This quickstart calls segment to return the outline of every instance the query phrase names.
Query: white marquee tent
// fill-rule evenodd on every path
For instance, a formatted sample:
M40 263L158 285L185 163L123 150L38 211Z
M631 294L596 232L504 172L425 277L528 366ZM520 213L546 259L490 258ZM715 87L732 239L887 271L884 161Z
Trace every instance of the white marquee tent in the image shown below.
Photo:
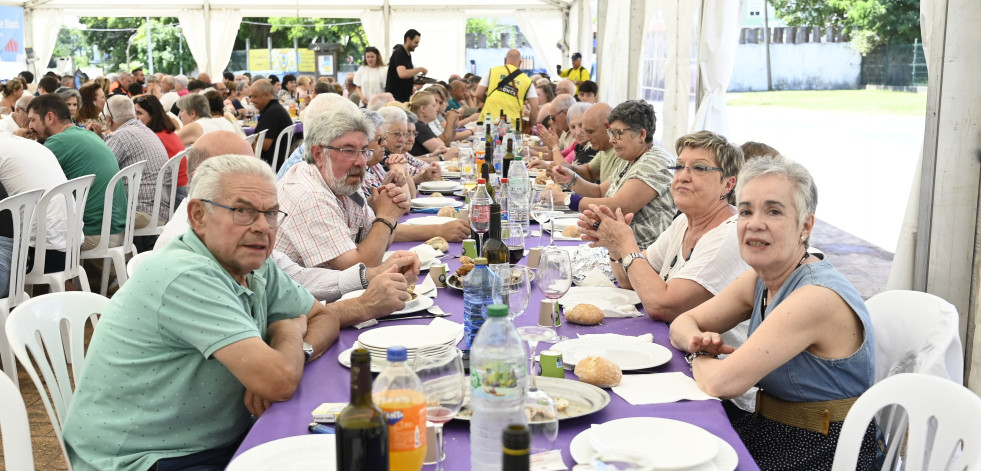
M656 91L661 142L670 143L690 130L707 129L726 134L728 126L724 99L734 60L743 0L453 0L296 0L288 4L254 0L176 0L169 2L134 0L0 0L0 4L25 7L25 40L42 64L49 59L65 16L177 16L199 69L217 77L229 61L235 35L243 16L287 16L361 19L370 42L383 50L401 41L403 32L412 27L423 34L422 46L414 53L414 62L425 65L433 76L442 77L465 69L464 23L468 17L513 17L549 70L568 62L569 52L582 51L585 63L591 63L594 17L597 42L597 75L603 101L614 104ZM981 285L979 262L981 175L981 89L976 82L981 73L981 31L973 22L981 16L981 3L976 0L921 0L922 35L929 66L929 89L922 166L910 197L907 221L896 255L889 288L915 289L933 293L953 303L961 314L961 336L965 348L968 385L981 393L981 336L975 335ZM690 117L689 106L697 100L697 111Z

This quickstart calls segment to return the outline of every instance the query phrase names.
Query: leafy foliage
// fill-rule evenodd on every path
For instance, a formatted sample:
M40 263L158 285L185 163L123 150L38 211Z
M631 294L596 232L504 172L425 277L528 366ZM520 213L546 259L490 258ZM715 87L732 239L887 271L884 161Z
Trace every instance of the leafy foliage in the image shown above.
M268 38L272 38L272 48L292 48L295 38L299 47L304 48L314 41L340 44L339 57L349 55L360 59L363 49L369 45L362 24L356 19L342 19L275 17L266 18L251 17L243 19L235 44L235 50L244 50L248 39L251 48L267 48ZM389 48L376 45L381 51ZM272 25L256 24L250 23L268 23Z
M472 34L476 36L482 35L486 37L486 47L491 48L508 48L515 47L515 41L517 37L517 29L512 26L499 24L495 19L477 18L468 18L466 25L466 34ZM502 33L509 33L509 39L507 44L501 44L501 37Z
M863 55L878 46L891 43L900 44L910 44L920 37L919 12L919 0L769 0L781 18L792 26L843 26L853 39L853 44Z

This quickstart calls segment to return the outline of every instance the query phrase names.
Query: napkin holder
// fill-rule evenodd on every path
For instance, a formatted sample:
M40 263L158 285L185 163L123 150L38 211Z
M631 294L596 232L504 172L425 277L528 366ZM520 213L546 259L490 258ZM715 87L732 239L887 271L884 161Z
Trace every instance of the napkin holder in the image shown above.
M553 327L561 325L561 318L559 315L560 306L558 302L552 302L551 300L545 299L540 302L539 318L538 322L538 326Z
M437 288L442 288L446 286L446 273L448 266L444 264L437 264L430 267L429 275L433 282Z

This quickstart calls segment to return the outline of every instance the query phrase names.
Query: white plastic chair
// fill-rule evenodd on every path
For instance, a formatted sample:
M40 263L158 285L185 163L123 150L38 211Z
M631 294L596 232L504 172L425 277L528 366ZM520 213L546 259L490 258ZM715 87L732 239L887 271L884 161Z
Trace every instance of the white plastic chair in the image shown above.
M150 216L151 218L149 223L146 227L134 230L134 236L152 236L162 234L164 226L160 225L159 214L160 207L162 203L164 185L166 176L170 175L170 183L168 193L169 202L168 219L174 215L178 175L180 164L186 157L188 150L186 149L168 160L161 168L157 176L154 195L154 202Z
M24 280L26 269L27 254L30 243L30 229L33 216L38 203L43 193L43 189L37 189L11 196L0 201L0 213L7 211L11 214L13 230L12 238L13 242L11 259L8 297L0 299L0 322L5 322L11 311L14 307L28 299L24 289ZM16 363L12 350L5 337L0 339L0 362L4 371L15 385L19 384ZM0 324L0 335L4 327Z
M0 404L4 404L0 409L0 436L2 436L4 462L6 470L35 471L30 429L26 407L22 396L17 386L4 376L0 374Z
M895 405L903 408L909 419L909 433L906 442L906 469L915 470L981 470L981 416L981 397L957 383L930 375L914 373L902 373L887 378L875 384L858 399L847 414L839 437L832 470L837 471L854 470L866 429L879 411L885 407ZM886 440L887 452L905 445L901 435L894 440Z
M136 255L137 251L133 243L135 217L138 194L142 173L145 162L138 162L119 171L110 181L106 190L100 243L97 247L80 252L81 259L110 259L115 270L119 286L123 285L127 279L126 272L126 254ZM121 245L114 247L109 247L109 241L111 234L111 223L113 207L113 195L117 184L120 180L124 181L127 189L126 208L126 220L123 235L123 241ZM109 263L103 263L100 293L106 295L108 291L109 279Z
M254 133L245 137L245 141L254 149L255 147L255 143L259 135Z
M62 431L65 418L73 396L73 386L81 377L84 365L84 334L86 322L90 319L94 327L109 302L108 298L94 293L84 292L63 292L46 294L29 300L14 309L7 321L7 337L19 361L24 367L40 394L44 406L68 462ZM71 358L71 376L66 358ZM40 373L32 366L32 359ZM68 335L62 335L63 329Z
M277 137L273 148L274 152L272 164L272 168L275 173L278 169L280 154L280 144L283 139L285 139L285 150L283 150L284 159L289 156L290 151L295 129L297 124L289 125L281 131Z
M261 159L262 148L265 137L268 130L261 130L263 131L253 134L256 138L253 144L254 149L256 158Z
M127 266L127 275L131 278L140 264L150 255L154 252L152 251L148 251L142 252L134 256L128 261Z
M78 277L82 290L91 291L86 274L80 263L80 248L83 239L84 211L90 189L95 177L94 175L87 175L73 179L47 190L39 202L36 214L38 214L35 233L35 250L34 265L31 271L26 274L25 285L47 284L52 292L65 291L65 282ZM47 219L41 215L47 215L47 208L53 204L65 205L67 218L66 225L66 261L64 271L44 274L47 244Z

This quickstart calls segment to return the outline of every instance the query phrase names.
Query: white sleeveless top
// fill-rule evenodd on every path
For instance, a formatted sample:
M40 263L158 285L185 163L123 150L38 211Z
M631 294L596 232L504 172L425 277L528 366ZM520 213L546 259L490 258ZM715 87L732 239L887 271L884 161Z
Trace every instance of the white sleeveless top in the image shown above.
M195 123L198 123L202 130L202 135L214 131L221 130L225 130L233 132L237 131L229 120L222 118L202 118L195 121Z

